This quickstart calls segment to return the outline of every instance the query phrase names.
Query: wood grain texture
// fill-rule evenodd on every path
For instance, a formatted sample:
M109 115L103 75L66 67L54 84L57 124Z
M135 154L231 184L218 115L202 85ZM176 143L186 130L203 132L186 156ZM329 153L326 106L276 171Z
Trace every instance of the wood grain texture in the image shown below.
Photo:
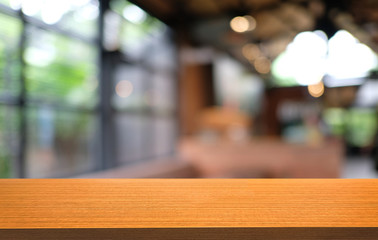
M64 179L25 179L0 180L0 230L0 239L16 239L26 234L32 239L38 239L43 233L45 237L52 236L56 239L66 239L71 234L71 239L81 236L90 236L82 239L104 239L101 234L138 237L138 239L230 239L219 236L239 236L232 239L249 239L254 236L258 239L338 239L378 239L378 180L318 179ZM89 232L99 231L95 238L91 238ZM34 232L38 238L32 238Z

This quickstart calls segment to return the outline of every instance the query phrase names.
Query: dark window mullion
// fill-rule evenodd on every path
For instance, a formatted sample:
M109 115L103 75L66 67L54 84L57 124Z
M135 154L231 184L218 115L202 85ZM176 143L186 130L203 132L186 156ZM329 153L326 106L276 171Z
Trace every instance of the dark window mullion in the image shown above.
M109 1L105 0L99 0L98 36L98 54L99 96L100 94L99 110L100 132L99 130L100 148L100 160L101 165L98 169L106 169L114 167L116 164L114 156L114 140L115 142L114 133L114 123L113 121L114 113L111 106L112 86L113 73L112 69L114 68L115 61L115 57L113 53L108 51L104 48L104 42L105 14L109 7Z
M19 115L19 138L20 140L18 156L16 167L16 176L20 178L24 178L28 176L26 176L26 161L27 139L27 124L26 101L26 87L25 66L26 64L24 60L24 54L26 47L26 35L27 23L25 20L24 15L20 9L19 14L20 18L22 21L22 26L19 43L19 47L20 75L20 85L21 89L20 89L18 105Z

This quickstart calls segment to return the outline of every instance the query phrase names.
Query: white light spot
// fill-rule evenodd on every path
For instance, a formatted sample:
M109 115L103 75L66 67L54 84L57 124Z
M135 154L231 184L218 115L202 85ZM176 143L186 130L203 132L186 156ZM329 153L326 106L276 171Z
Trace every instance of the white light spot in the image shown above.
M147 15L142 9L134 5L130 5L126 7L125 7L123 11L123 17L127 20L135 24L139 24L143 22L146 19Z

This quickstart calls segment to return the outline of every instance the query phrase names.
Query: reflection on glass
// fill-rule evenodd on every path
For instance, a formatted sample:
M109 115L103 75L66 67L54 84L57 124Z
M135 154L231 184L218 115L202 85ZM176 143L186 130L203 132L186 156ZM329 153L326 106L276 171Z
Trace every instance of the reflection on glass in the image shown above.
M28 28L28 45L25 51L24 58L27 64L26 70L27 92L29 96L33 99L52 101L60 101L65 104L88 107L92 107L96 105L97 101L96 90L98 83L96 76L96 52L95 48L74 40L40 30L36 28Z
M27 177L35 178L44 177L63 177L91 171L97 166L95 161L97 153L95 151L97 143L96 134L96 119L93 115L81 113L57 111L46 106L35 109L28 109L28 121L29 126L28 131L27 168Z
M0 95L11 95L15 96L20 90L20 75L19 52L18 44L19 40L21 27L21 23L19 20L12 17L0 14L0 75Z

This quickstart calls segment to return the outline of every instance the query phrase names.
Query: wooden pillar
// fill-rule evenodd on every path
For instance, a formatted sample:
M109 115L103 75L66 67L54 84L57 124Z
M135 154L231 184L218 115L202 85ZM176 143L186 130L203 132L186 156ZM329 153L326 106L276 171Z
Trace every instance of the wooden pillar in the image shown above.
M201 111L205 108L215 105L213 77L213 68L211 62L203 62L199 61L194 57L190 59L184 56L180 58L180 70L179 76L180 80L179 89L180 101L179 105L180 123L180 131L181 135L187 135L194 134L197 129L197 119ZM183 50L187 52L192 50ZM192 51L198 51L197 49Z

